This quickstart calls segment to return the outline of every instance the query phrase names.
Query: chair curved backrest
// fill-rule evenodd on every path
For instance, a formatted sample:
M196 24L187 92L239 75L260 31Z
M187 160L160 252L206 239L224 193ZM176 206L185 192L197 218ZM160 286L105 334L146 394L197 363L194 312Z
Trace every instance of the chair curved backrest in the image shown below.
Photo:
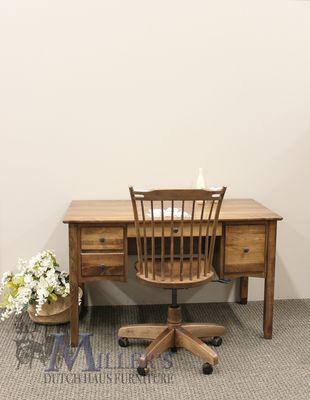
M186 280L190 281L208 276L212 265L219 215L226 187L207 189L164 189L145 191L135 190L129 187L134 214L137 242L138 266L138 273L154 281L158 280L155 263L160 269L159 274L161 282L170 281L182 282L184 278L184 265L187 265L187 275ZM193 241L196 236L197 240Z

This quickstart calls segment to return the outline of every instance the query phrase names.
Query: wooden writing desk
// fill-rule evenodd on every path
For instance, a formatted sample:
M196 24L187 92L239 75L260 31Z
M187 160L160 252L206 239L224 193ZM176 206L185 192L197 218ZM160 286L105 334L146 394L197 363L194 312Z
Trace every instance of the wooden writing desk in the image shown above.
M71 346L76 346L78 342L78 286L90 281L105 280L121 281L127 282L128 254L135 254L135 236L134 221L131 202L126 200L98 200L93 201L72 201L63 222L69 224L69 247L71 314ZM247 303L248 283L248 277L259 277L265 279L263 331L266 339L272 339L276 242L277 221L283 218L251 199L226 199L223 203L218 225L214 267L221 279L241 278L240 298L243 304ZM186 237L186 222L183 229ZM171 235L167 225L167 236ZM197 221L200 214L197 208ZM176 228L175 237L179 233Z

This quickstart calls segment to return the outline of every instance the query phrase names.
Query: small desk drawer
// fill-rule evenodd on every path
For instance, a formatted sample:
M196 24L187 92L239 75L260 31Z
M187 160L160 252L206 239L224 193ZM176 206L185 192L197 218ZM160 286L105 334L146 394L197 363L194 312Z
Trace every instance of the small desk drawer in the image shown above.
M81 250L123 250L124 246L124 228L120 227L81 227Z
M124 264L124 253L82 253L81 257L82 261L82 276L86 277L93 276L99 276L124 275L125 271Z
M264 272L266 255L266 228L264 224L259 225L230 225L226 226L225 235L225 265L224 267L225 273Z
M162 227L160 221L156 221L154 231L154 237L161 237L162 233ZM128 225L127 232L127 237L132 237L136 238L136 227L132 224ZM185 222L183 228L183 236L186 237L190 236L191 230L191 226L190 222ZM174 237L181 237L181 229L180 222L175 222L174 227ZM170 237L171 233L171 223L164 223L164 232L165 236ZM152 227L150 223L146 223L146 237L152 237ZM196 222L193 226L193 235L199 237L199 226L200 224ZM216 236L222 236L222 224L218 223L216 232ZM213 226L212 222L209 227L209 236L212 236ZM141 237L144 237L144 231L142 226L140 232Z

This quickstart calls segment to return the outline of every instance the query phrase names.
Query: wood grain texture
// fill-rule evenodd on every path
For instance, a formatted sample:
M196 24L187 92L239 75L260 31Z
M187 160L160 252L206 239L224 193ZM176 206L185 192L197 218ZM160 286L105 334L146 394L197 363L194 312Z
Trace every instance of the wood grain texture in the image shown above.
M174 345L174 329L167 328L159 334L146 349L143 355L139 359L139 367L143 368L147 366L148 362L155 359Z
M216 365L218 362L218 357L214 350L207 346L202 340L195 336L189 331L181 327L180 327L175 330L176 339L175 337L176 347L182 347L188 350L192 353L199 357L204 361L208 362L212 365Z
M248 284L249 278L247 277L241 277L240 280L240 304L247 304L248 296Z
M145 234L148 237L152 237L152 223L145 223L145 233L144 231L144 227L140 227L140 234L142 238ZM175 221L174 224L173 236L176 238L181 237L182 229L182 225L181 221ZM191 225L189 222L183 224L183 237L190 237L191 229ZM134 224L128 224L127 233L128 237L136 237L136 229ZM164 235L168 237L171 235L171 222L166 222L168 223L164 223ZM161 237L162 233L162 227L157 224L154 228L154 237ZM200 229L200 223L196 222L193 226L193 235L199 237ZM222 224L218 224L216 231L216 236L222 236ZM213 226L212 222L210 226L209 234L211 237Z
M264 321L263 326L265 339L271 339L272 337L273 318L274 296L275 273L276 251L276 244L277 226L277 222L270 222L268 229L268 242L267 265L265 282L264 299Z
M225 273L224 278L227 279L237 279L243 277L252 277L261 278L265 278L265 271L261 272L253 271L240 271L240 270L237 272Z
M80 281L84 283L100 281L106 281L123 282L127 282L126 275L122 274L123 275L105 275L85 276L81 276Z
M145 284L174 289L190 287L206 283L212 279L213 274L211 270L218 224L218 218L226 188L224 187L217 191L193 190L162 190L146 192L135 191L131 186L130 191L135 222L138 260L136 264L137 278ZM145 354L139 357L139 368L147 367L148 362L172 347L183 347L213 365L217 364L218 360L217 354L196 336L193 331L205 337L214 334L221 334L225 332L224 327L220 326L201 324L187 324L188 329L184 329L182 323L181 307L175 305L176 301L173 296L172 305L168 308L167 327L149 325L143 326L137 325L120 328L118 336L134 338L154 338L153 342L147 347ZM189 252L184 255L185 202L189 203L190 211L186 217L190 222L189 229ZM155 255L155 226L154 217L155 213L159 218L160 228L158 240L160 244L160 252ZM151 208L150 216L151 220L151 237L147 235L145 205L149 201ZM194 236L195 221L195 211L199 204L197 200L203 200L199 211L198 238ZM181 199L181 214L174 211L176 204ZM154 201L159 201L160 209L155 211ZM167 199L170 212L165 213ZM148 250L148 241L151 246L151 251ZM194 238L198 240L194 247ZM165 245L168 238L168 246Z
M82 250L123 250L124 246L124 229L121 227L106 226L96 227L89 226L87 227L81 227L81 246Z
M170 201L179 200L190 201L201 200L199 201L207 200L211 200L215 199L217 195L221 195L222 191L222 187L218 189L166 189L144 190L140 191L135 189L135 194L137 199L142 197L144 200L161 201Z
M168 327L167 324L131 324L133 325L129 325L121 327L118 332L118 337L124 337L130 339L136 339L153 340L157 337Z
M98 277L106 275L124 275L125 271L124 264L124 253L82 253L81 256L82 262L81 266L82 270L82 277L96 276Z
M182 280L180 277L180 258L175 258L172 264L169 258L164 258L163 262L159 259L155 259L154 266L152 270L153 274L147 277L142 273L138 273L137 277L142 283L153 286L168 288L183 288L199 286L199 285L204 284L212 280L214 273L211 271L205 275L197 273L199 262L198 258L193 258L191 263L190 259L183 259L182 270ZM149 259L149 264L151 264L151 259Z
M128 258L128 246L137 236L134 227L134 220L131 202L126 200L108 201L73 201L65 217L64 222L69 224L70 295L72 304L71 311L71 344L75 347L78 343L78 308L77 304L78 288L81 283L101 280L126 281ZM276 242L276 229L277 221L283 219L278 214L274 213L252 199L224 199L216 232L217 237L215 255L218 272L221 278L225 277L234 278L242 277L240 289L241 300L246 301L247 296L248 276L265 278L264 325L264 338L271 338L273 314ZM185 282L187 281L189 268L186 264L190 247L191 219L185 217L181 220L164 222L165 247L172 249L169 239L172 231L175 242L173 248L173 258L167 259L167 265L174 263L179 257L183 256L185 264ZM145 212L145 230L140 234L148 237L146 254L154 263L157 256L157 244L162 232L160 224L161 219L153 216L153 222L146 207ZM197 202L193 221L194 251L196 255L201 254L196 244L201 241L200 236L199 223L201 219L202 204ZM229 249L228 260L234 260L230 265L230 273L225 272L226 240L225 230L231 225L235 225L232 234L234 238L232 242L228 242ZM101 256L108 253L116 254L122 253L122 265L115 265L108 260L108 269L104 270ZM253 226L246 226L266 224L265 257L265 266L262 270L263 234L259 230L253 233ZM191 213L190 203L174 201L174 207L181 209L184 205L184 212ZM241 254L240 250L248 246L250 240L251 244L250 252ZM193 256L192 274L198 273ZM159 201L153 201L153 207L158 208ZM171 267L168 271L167 279L171 280ZM155 280L157 273L158 267L153 270ZM84 268L82 268L82 257L84 257ZM210 230L211 235L213 225L211 221ZM254 244L255 251L250 256ZM201 245L206 245L206 239ZM150 245L153 241L152 251ZM116 263L121 264L120 259Z
M199 338L221 336L225 334L225 330L224 326L212 324L200 323L183 323L182 318L181 307L168 307L167 324L137 324L124 326L119 329L117 337L131 339L140 339L153 340L151 344L146 348L145 354L139 357L139 366L144 368L147 367L148 363L171 347L183 347L204 360L214 365L218 363L218 355Z
M170 306L168 307L167 322L169 327L172 328L179 326L181 326L182 322L182 317L181 306L175 307Z
M248 272L262 272L265 270L266 252L266 224L261 224L259 225L227 225L225 231L225 262L224 269L225 273Z
M206 338L218 336L222 336L224 335L226 331L224 326L214 324L198 323L183 323L182 326L185 330L190 332L193 335L199 338Z
M169 288L183 288L208 282L212 277L211 269L214 251L215 240L217 232L219 214L226 188L223 187L217 190L159 190L147 192L136 191L131 187L129 187L132 203L137 241L138 264L137 262L138 278L148 284ZM149 234L147 236L146 217L149 213L152 223L155 216L159 218L160 257L154 257L154 241L155 234L154 222L149 230L153 240L149 241ZM185 229L184 217L189 225L189 250L186 261L184 255L183 241ZM195 197L203 200L199 212L199 220L195 221L195 212L198 207L198 203ZM194 250L194 225L196 225L196 235L198 235L198 252ZM179 200L182 205L182 213L176 210L176 204ZM190 212L184 214L184 204L188 204ZM157 200L159 207L155 213L154 204ZM151 207L150 212L145 214L147 204ZM148 251L148 241L152 246L151 252ZM203 253L202 248L203 241L205 244ZM153 254L152 259L147 256ZM167 238L169 246L166 246ZM211 238L209 243L209 235Z
M134 223L134 218L131 201L129 200L74 200L71 204L67 211L63 221L65 223L107 223L111 222L116 223ZM240 221L251 221L280 220L283 218L252 199L224 199L219 218L219 222ZM198 206L195 215L195 220L199 221L200 217L200 206ZM175 207L181 208L182 204L175 203ZM191 210L185 207L185 211L190 212ZM154 207L156 208L156 203Z
M79 338L78 336L79 332L78 323L79 316L78 303L78 283L79 285L78 276L79 272L78 271L80 260L80 239L79 230L78 226L74 224L69 224L69 267L70 299L71 303L70 312L70 339L72 347L77 347Z

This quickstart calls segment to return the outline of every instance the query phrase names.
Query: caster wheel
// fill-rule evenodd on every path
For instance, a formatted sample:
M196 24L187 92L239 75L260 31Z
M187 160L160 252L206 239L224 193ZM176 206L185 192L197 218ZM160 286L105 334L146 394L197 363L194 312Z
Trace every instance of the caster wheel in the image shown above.
M204 376L205 375L211 375L213 372L213 366L211 364L207 363L205 363L202 368Z
M172 353L176 353L177 351L177 347L171 347L170 350Z
M223 341L221 337L214 337L211 342L212 345L216 347L217 347L221 346Z
M140 376L147 376L149 372L149 369L146 367L139 367L138 366L137 371Z
M129 342L128 338L122 337L118 339L118 344L122 347L127 347L129 346Z

